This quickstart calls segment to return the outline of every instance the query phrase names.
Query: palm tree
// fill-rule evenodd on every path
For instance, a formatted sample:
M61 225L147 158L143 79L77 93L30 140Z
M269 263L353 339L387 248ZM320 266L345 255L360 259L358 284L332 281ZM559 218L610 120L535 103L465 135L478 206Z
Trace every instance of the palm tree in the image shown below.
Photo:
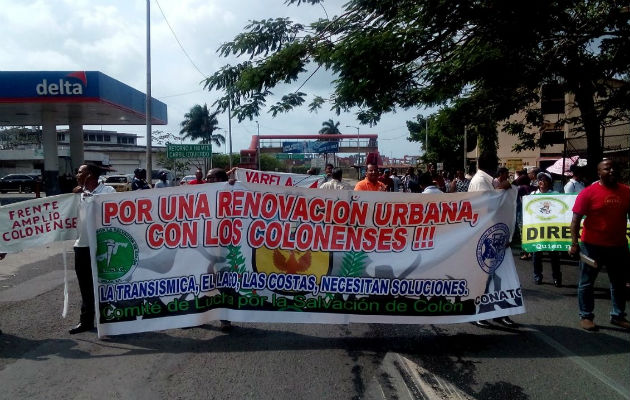
M220 147L223 144L225 144L225 137L220 134L214 134L213 132L218 129L218 124L217 115L220 111L217 111L210 113L205 103L203 107L197 104L191 108L189 112L184 115L185 120L181 122L180 126L182 127L179 134L182 134L184 139L200 140L200 144L215 144ZM212 156L210 162L210 167L212 167ZM206 170L208 169L206 165Z
M340 122L336 122L336 123L331 119L327 120L329 121L325 121L322 123L322 127L319 131L319 134L325 135L332 135L330 134L338 135L342 133L339 129ZM327 157L327 153L325 153L325 160L326 164L328 162ZM337 141L338 143L338 140L328 139L325 140L328 141Z

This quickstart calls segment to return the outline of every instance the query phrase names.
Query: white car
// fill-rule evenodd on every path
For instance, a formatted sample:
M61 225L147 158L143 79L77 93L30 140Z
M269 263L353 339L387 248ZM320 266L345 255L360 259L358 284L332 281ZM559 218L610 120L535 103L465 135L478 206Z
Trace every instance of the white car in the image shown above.
M194 175L187 175L183 177L180 182L180 185L185 185L192 181L196 179L196 176Z
M132 174L119 174L117 175L111 175L105 176L105 180L104 184L112 187L118 192L131 191L131 185L134 175Z

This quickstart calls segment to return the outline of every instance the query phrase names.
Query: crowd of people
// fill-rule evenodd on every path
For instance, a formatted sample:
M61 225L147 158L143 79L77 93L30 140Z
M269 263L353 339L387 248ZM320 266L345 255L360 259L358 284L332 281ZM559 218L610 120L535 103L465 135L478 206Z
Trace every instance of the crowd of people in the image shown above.
M589 186L584 180L584 168L576 166L571 167L572 177L561 190L565 193L577 193L571 226L572 244L568 254L576 256L580 253L586 256L580 260L580 279L578 285L578 299L580 326L588 332L598 329L593 320L594 299L593 290L594 282L602 266L606 266L609 276L612 307L610 323L630 331L630 323L625 317L625 296L630 258L626 236L626 226L630 212L630 188L618 182L618 171L612 161L604 160L598 164L598 180ZM408 168L404 176L399 176L396 169L380 169L374 164L368 164L365 177L354 186L354 191L384 191L428 194L498 190L517 190L517 214L516 241L522 228L522 197L531 194L549 194L561 192L554 189L552 176L548 173L535 168L516 172L511 182L507 168L500 168L495 172L493 166L497 157L483 152L476 161L478 169L472 177L463 170L457 170L453 175L435 171L435 166L430 164L424 173L416 174L415 168ZM93 330L95 316L91 264L85 223L80 223L79 236L74 245L75 265L82 301L79 323L68 332L72 334ZM104 172L98 165L84 164L78 170L76 177L77 185L72 192L80 194L82 202L90 201L91 196L114 192L113 188L105 185L98 179ZM329 190L345 190L352 189L343 183L341 169L327 163L320 189ZM220 168L211 169L205 176L200 168L195 172L195 179L187 183L191 185L228 181L234 183L229 177L234 170L226 171ZM532 259L534 283L542 284L542 252L537 252L532 255L522 254L521 259ZM550 252L553 282L556 287L562 287L559 252ZM146 169L135 169L132 190L150 190L151 186L146 180ZM500 280L494 274L489 274L486 291L500 291ZM519 325L508 317L500 317L493 320L506 327L515 328ZM165 174L160 176L155 188L169 187ZM477 326L485 328L491 326L490 321L474 321ZM221 329L228 330L231 326L230 321L221 321ZM586 216L580 237L580 221ZM0 254L0 261L6 254Z

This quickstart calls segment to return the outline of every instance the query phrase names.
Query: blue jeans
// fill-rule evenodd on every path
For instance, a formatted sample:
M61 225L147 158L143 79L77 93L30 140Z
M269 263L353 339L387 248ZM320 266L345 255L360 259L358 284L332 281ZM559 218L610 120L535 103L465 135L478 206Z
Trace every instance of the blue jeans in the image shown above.
M580 251L586 255L592 258L597 262L598 268L591 267L580 260L580 269L581 273L578 285L578 298L580 318L585 319L593 320L594 300L593 288L597 275L604 265L607 269L610 283L611 303L612 303L611 318L622 318L626 316L625 309L625 269L629 268L630 262L630 254L627 246L613 247L600 246L584 243L580 243Z

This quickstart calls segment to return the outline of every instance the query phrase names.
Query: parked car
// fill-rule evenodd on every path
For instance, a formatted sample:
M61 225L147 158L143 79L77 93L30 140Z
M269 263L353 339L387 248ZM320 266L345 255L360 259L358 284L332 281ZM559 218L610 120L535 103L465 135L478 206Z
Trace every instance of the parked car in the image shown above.
M0 178L0 193L6 193L10 191L26 192L30 192L34 191L35 185L37 181L33 176L26 174L10 174Z
M119 174L115 175L110 175L106 176L104 184L112 187L118 192L131 191L131 185L133 178L133 174Z
M196 179L196 176L194 175L187 175L183 177L180 182L180 185L185 185L192 181Z

